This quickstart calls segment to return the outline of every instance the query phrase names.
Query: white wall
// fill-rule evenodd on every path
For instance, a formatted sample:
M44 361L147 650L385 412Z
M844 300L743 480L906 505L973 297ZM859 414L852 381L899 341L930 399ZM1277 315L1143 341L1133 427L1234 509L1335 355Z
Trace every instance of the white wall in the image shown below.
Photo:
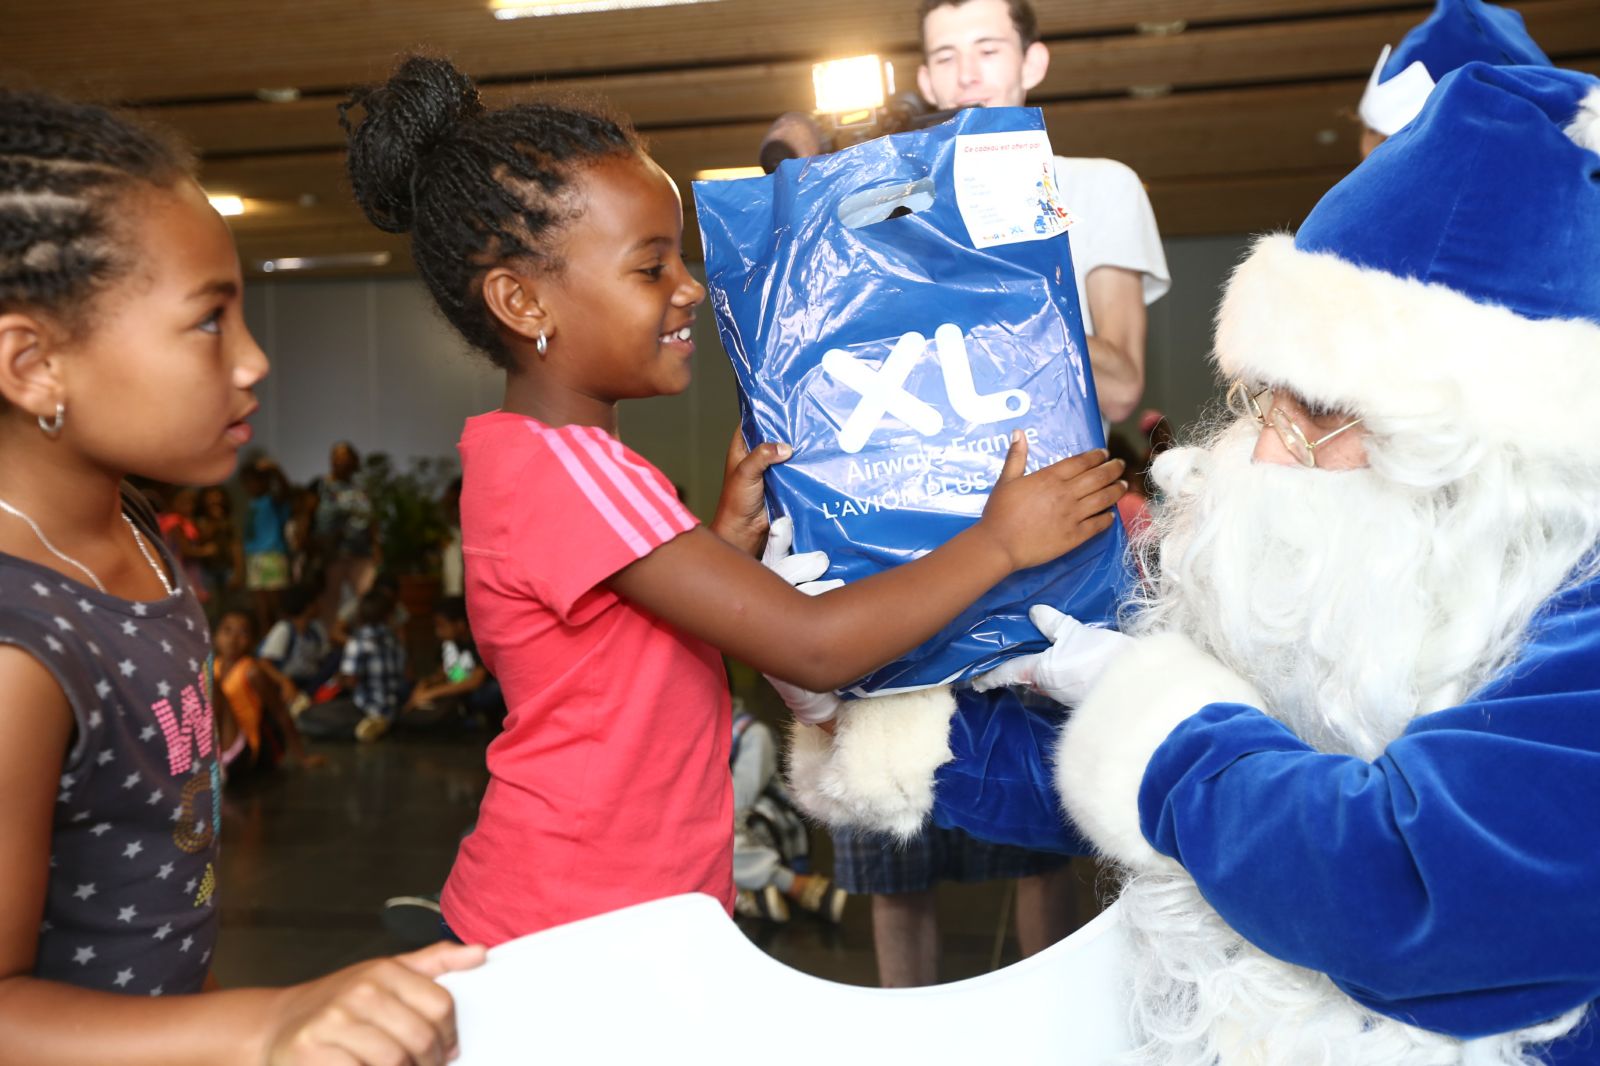
M499 406L503 381L501 373L467 347L435 312L420 281L401 279L326 281L276 280L252 283L246 294L246 319L272 361L273 371L261 388L256 444L279 460L293 479L304 481L325 470L329 445L347 438L364 452L383 450L401 460L416 456L452 456L464 419ZM696 321L697 364L694 385L683 395L624 404L620 417L624 439L686 490L691 509L707 518L715 506L725 449L738 419L734 378L718 341L710 305L703 304ZM1147 389L1142 407L1159 407L1181 425L1192 419L1217 393L1206 356L1210 348L1211 320L1220 286L1246 246L1243 237L1173 239L1165 243L1174 283L1171 292L1151 308Z
M1190 424L1210 402L1222 397L1209 360L1213 319L1223 283L1249 248L1248 237L1231 236L1171 239L1164 242L1173 284L1167 295L1149 308L1149 337L1147 345L1147 385L1140 407L1160 409L1179 427Z

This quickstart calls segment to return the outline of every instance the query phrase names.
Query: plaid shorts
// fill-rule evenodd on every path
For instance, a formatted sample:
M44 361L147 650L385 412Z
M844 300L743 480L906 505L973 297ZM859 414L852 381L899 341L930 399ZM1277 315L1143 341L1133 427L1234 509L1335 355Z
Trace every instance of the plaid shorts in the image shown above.
M984 842L957 830L930 826L920 835L902 843L889 836L833 830L834 877L841 887L853 894L890 894L923 891L943 881L972 883L1032 876L1058 869L1069 861L1067 856Z

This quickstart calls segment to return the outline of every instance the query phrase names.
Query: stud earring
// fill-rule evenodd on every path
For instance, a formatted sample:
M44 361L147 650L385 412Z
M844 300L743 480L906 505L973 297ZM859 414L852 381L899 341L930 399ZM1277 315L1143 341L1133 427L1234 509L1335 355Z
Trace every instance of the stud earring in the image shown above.
M64 424L65 408L63 403L57 402L53 419L48 419L44 416L38 416L37 421L40 429L49 437L53 439L59 436Z
M548 352L549 342L545 332L541 329L538 334L535 344L536 350L540 356L544 356Z

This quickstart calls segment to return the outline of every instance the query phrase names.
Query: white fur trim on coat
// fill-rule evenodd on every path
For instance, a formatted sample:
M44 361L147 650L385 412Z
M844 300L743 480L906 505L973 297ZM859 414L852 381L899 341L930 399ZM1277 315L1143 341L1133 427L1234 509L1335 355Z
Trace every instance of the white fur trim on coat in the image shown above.
M1590 420L1561 414L1600 409L1600 325L1581 319L1528 320L1503 307L1480 304L1449 288L1359 267L1332 254L1302 252L1286 234L1262 237L1233 275L1218 314L1215 350L1223 376L1291 388L1303 398L1364 417L1374 432L1385 433L1391 419L1440 415L1495 446L1510 446L1532 455L1588 454L1594 446Z
M1056 783L1066 814L1105 856L1135 869L1171 863L1151 847L1140 828L1138 797L1146 768L1156 750L1178 724L1212 702L1238 702L1260 707L1263 701L1256 689L1180 634L1166 633L1140 639L1111 663L1087 698L1075 709L1064 727L1056 761Z
M793 798L805 812L829 826L887 833L906 840L920 832L933 806L935 771L954 757L949 744L949 726L957 706L951 689L945 687L847 702L834 720L835 732L831 738L820 728L796 723L792 726L788 781Z

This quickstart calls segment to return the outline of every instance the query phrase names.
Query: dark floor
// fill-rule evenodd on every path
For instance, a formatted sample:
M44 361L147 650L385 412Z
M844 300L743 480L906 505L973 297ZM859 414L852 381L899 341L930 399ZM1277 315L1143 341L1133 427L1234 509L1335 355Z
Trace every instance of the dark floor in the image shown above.
M329 764L313 769L292 769L260 781L233 783L224 812L221 891L222 932L215 973L224 986L285 984L308 979L355 961L408 948L380 925L381 904L387 896L438 890L451 864L459 834L471 820L485 781L482 738L431 739L392 737L374 745L316 745ZM803 914L781 927L741 918L746 934L775 957L800 970L840 982L876 985L869 901L852 898L841 927L829 927ZM1016 942L1004 916L1010 912L1009 885L949 885L940 888L944 981L977 975L1017 957ZM825 834L818 833L821 869L830 866Z

